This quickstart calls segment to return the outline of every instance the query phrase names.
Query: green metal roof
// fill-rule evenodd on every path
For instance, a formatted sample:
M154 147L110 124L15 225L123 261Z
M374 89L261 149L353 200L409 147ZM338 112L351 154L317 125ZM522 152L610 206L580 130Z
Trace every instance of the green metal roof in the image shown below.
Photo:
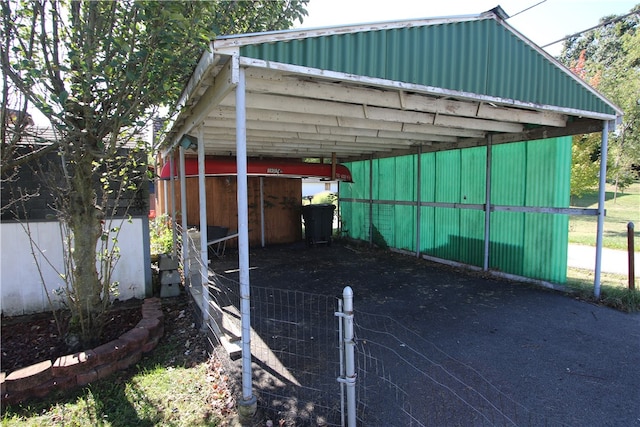
M262 60L440 88L545 106L555 106L578 111L588 111L615 116L620 113L612 103L581 81L551 57L491 13L479 17L454 20L419 21L401 26L379 29L374 26L367 30L360 28L352 32L323 32L317 35L312 32L298 32L299 36L271 39L276 41L267 41L263 38L256 39L260 43L251 43L252 37L240 42L240 56Z
M493 145L603 131L603 123L618 119L623 114L620 109L503 21L498 13L491 11L475 16L435 18L218 37L203 55L180 99L177 114L166 139L175 147L182 135L196 132L197 126L206 136L206 155L227 155L236 151L236 104L240 82L246 120L247 152L252 156L280 156L298 158L335 156L341 162L416 153L418 147L425 152L485 146L489 136Z

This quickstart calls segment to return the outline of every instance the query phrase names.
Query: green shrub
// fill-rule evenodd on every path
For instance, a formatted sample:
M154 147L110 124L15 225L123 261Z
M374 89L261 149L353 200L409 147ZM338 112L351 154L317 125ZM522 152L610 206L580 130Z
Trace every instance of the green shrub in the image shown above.
M171 218L167 214L156 217L150 222L150 238L151 254L167 254L172 252L173 248L173 234L171 222Z

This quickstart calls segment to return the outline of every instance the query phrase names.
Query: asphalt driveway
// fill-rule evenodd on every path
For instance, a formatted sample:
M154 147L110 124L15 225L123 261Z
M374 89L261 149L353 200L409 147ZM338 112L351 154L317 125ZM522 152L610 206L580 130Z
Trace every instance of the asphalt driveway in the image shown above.
M440 367L452 362L449 371L466 380L464 388L485 388L483 395L501 410L508 407L503 398L513 403L525 413L524 421L511 422L509 416L498 420L501 425L534 425L553 424L581 426L640 426L640 315L623 313L576 299L558 292L438 265L409 256L334 242L332 246L305 247L303 243L251 250L251 285L300 290L313 293L340 295L345 285L354 289L356 311L391 317L405 328L402 347L412 347L434 366ZM393 372L394 364L389 364L390 375L414 394L414 406L431 398L432 393L425 383L399 365L399 372ZM214 262L214 269L221 271L237 267L236 256L231 254ZM442 415L433 424L469 425L468 420Z

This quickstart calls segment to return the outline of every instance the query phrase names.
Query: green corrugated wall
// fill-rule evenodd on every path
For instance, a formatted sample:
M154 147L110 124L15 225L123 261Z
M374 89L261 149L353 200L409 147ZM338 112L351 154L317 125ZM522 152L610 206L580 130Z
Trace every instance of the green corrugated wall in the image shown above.
M372 237L373 243L411 251L416 251L416 206L377 202L372 205L373 236L370 236L369 200L369 167L373 168L373 201L417 202L417 155L348 163L354 179L354 184L341 184L340 197L344 199L362 199L358 202L341 201L340 207L346 233L350 237L367 241ZM559 138L494 146L492 150L491 199L493 205L541 207L568 207L571 157L571 137ZM517 275L561 283L566 281L568 233L568 215L496 211L491 213L490 248L490 268ZM486 147L421 154L420 201L481 205L485 203ZM477 266L483 265L485 215L483 210L422 206L420 213L420 253Z

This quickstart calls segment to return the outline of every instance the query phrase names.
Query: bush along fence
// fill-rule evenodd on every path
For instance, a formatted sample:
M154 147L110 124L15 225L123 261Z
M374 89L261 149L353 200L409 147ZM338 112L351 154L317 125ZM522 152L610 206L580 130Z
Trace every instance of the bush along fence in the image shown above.
M53 361L44 361L15 371L6 376L4 372L0 374L1 398L2 405L18 403L33 398L40 398L56 390L66 390L76 387L85 385L108 376L119 370L123 370L139 362L142 356L155 348L164 333L164 316L162 312L160 298L149 298L144 301L142 307L142 320L132 329L124 333L116 339L90 350L62 356Z

